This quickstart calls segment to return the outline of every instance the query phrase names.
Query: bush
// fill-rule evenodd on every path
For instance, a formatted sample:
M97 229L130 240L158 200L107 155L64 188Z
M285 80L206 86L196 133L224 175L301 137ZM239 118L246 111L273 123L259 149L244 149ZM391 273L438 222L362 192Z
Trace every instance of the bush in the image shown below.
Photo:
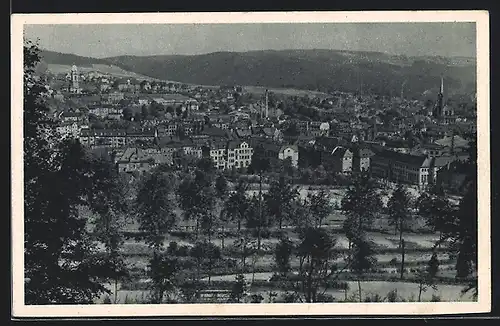
M431 300L429 301L434 302L441 302L441 297L438 295L433 294Z
M253 303L261 303L264 299L264 297L262 295L258 294L254 294L250 296L250 302Z
M397 302L398 298L397 291L397 289L393 289L395 290L391 290L387 295L386 298L388 302Z
M372 294L365 297L364 302L382 302L384 301L382 297L378 294Z
M335 299L332 295L328 294L321 294L321 293L317 295L316 302L322 303L333 302L335 301Z
M111 299L109 295L106 295L103 300L103 304L110 304L112 303Z
M262 228L260 232L260 234L262 239L269 239L271 235L271 231L265 228ZM258 233L259 233L258 229L254 228L252 228L251 235L252 237L257 238L258 238Z

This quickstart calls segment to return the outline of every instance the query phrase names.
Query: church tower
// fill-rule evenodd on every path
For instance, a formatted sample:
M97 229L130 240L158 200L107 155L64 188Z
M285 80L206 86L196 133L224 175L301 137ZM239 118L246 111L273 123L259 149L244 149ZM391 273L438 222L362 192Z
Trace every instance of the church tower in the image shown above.
M443 102L444 84L443 77L441 77L441 83L440 90L434 112L434 117L436 117L437 118L442 116L443 106Z
M79 77L76 65L73 65L71 69L71 81L70 92L75 93L80 93L79 82Z

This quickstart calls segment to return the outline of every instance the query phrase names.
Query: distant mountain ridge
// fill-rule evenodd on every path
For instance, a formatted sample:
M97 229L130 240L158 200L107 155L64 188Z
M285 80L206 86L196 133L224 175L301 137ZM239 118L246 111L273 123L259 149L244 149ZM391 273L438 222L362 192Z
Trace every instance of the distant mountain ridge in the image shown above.
M473 94L476 89L476 58L458 57L453 58L428 56L412 57L375 52L328 50L318 49L316 50L270 50L239 52L219 52L197 55L118 56L100 59L47 51L42 52L43 60L49 64L64 64L82 66L96 64L112 64L128 71L158 79L205 85L229 85L233 84L272 87L287 87L327 92L340 91L371 93L386 95L399 95L403 85L403 91L406 96L417 96L425 92L438 90L440 77L444 75L446 92L450 94Z

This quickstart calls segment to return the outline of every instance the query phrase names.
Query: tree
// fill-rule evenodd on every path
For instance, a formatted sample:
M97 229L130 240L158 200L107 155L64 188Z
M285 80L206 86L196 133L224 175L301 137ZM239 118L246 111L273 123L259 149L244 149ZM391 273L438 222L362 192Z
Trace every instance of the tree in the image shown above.
M175 277L180 268L179 262L177 258L168 256L167 254L161 253L155 253L149 263L149 275L152 281L150 286L151 288L150 299L152 304L158 304L163 303L165 294L171 292L176 289Z
M228 195L228 185L227 180L223 174L219 174L216 179L215 184L215 192L218 203L219 204L215 206L219 209L219 221L222 226L222 235L221 239L222 241L221 245L224 249L224 237L225 239L224 230L224 226L227 221L225 221L225 215L224 205L227 199Z
M393 193L389 200L388 205L389 214L390 220L390 224L394 225L396 230L399 230L399 246L401 250L401 269L400 278L402 279L404 275L404 249L403 234L407 220L411 218L411 198L407 191L400 183Z
M421 297L422 293L426 291L430 285L435 291L437 288L434 282L434 278L435 278L438 272L439 268L439 261L435 252L434 251L424 270L420 270L418 273L419 289L418 302L421 302Z
M228 215L232 221L237 221L237 229L239 233L241 229L241 222L244 218L249 206L249 201L246 195L246 191L248 190L248 184L242 179L240 179L237 184L233 193L230 195L225 204L225 211Z
M139 230L144 232L144 239L148 245L153 249L153 253L156 254L163 248L164 236L175 224L176 216L174 212L174 206L172 201L173 189L170 181L171 179L169 175L156 171L152 173L144 175L144 177L138 191L135 203L135 211L139 226Z
M458 251L456 267L457 273L457 278L464 279L473 274L475 269L477 266L477 222L478 224L477 211L478 207L477 202L477 185L476 180L472 180L468 187L468 190L460 202L454 229L453 234L448 234L445 236L451 238L453 248Z
M417 200L416 205L419 215L425 219L427 226L432 227L433 230L439 232L439 243L442 241L443 233L447 233L453 226L453 221L455 213L454 210L441 187L434 186L427 192L422 193Z
M142 120L146 120L149 116L150 115L148 107L146 105L142 105L141 110L141 118Z
M362 301L361 279L364 273L372 268L376 262L376 260L374 256L375 252L372 247L370 242L366 238L365 234L357 234L352 240L352 253L348 259L348 263L351 269L357 276L358 289L359 301Z
M191 248L190 253L191 257L195 258L197 265L196 281L200 281L200 272L202 267L206 264L206 270L208 274L208 281L210 285L213 263L217 260L221 258L221 253L219 248L215 245L205 240L206 241L201 242L197 242L194 247Z
M108 261L111 274L110 277L114 282L114 302L117 303L118 287L118 281L122 280L128 277L129 275L123 254L121 250L124 240L122 229L126 222L125 215L128 211L128 204L126 200L129 190L129 186L125 179L121 178L113 165L101 158L97 158L93 162L95 173L93 177L93 190L91 194L91 210L97 213L97 217L94 221L94 233L98 241L104 244L106 251L105 259Z
M336 240L328 233L324 229L312 227L308 227L299 234L301 242L298 246L297 251L297 255L299 258L299 280L301 284L302 293L307 303L318 302L318 291L320 287L324 287L323 295L329 285L329 279L333 276L337 269L333 262L336 259L337 255L334 251Z
M246 283L244 275L240 273L235 276L235 281L231 290L231 294L230 299L233 302L240 303L245 296L247 289Z
M280 176L278 180L273 181L270 186L268 193L264 195L264 199L267 211L270 216L277 220L280 230L284 220L289 219L290 215L291 207L292 202L298 197L298 191L286 180L284 176Z
M290 258L292 253L293 247L293 243L287 238L281 238L279 243L276 246L274 254L274 259L277 266L279 273L285 278L290 269Z
M123 116L124 119L130 121L133 116L133 112L131 108L127 107L125 108L124 108L122 112Z
M38 46L27 40L24 45L24 95L23 120L24 136L23 140L24 160L24 218L25 304L88 304L104 293L111 293L100 283L111 275L109 264L97 251L96 243L92 241L88 226L89 221L80 214L82 207L91 208L91 195L94 188L93 178L94 172L91 158L77 140L59 141L54 132L54 124L49 115L49 111L42 96L45 91L43 80L34 78L34 70L40 59Z
M308 208L315 222L315 227L321 227L325 219L332 213L333 209L329 195L325 190L320 190L317 194L311 193L308 194L307 199Z
M369 178L368 174L364 173L357 177L349 188L341 202L342 210L348 215L343 226L344 231L349 240L349 246L351 245L352 239L364 233L370 227L380 211L382 207L382 203L379 195L376 191L376 185L374 181Z
M291 123L284 129L283 134L286 136L292 137L296 137L296 136L300 135L300 131L299 131L297 126L296 123Z
M194 176L188 175L180 184L177 191L180 199L180 207L183 211L184 218L187 220L194 220L196 224L196 238L198 240L200 224L207 231L209 239L210 239L213 226L213 213L215 204L215 200L214 196L215 192L212 183L211 175L197 168L194 172Z

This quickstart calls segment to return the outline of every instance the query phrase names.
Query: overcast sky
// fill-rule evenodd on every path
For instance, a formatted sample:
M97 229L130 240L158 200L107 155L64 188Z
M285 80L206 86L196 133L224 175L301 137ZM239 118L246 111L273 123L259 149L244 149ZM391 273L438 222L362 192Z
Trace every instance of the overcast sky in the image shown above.
M272 49L326 49L374 51L410 55L471 56L476 56L476 36L475 23L460 23L342 23L272 24L268 23L236 24L142 25L138 24L116 25L25 25L25 36L31 39L39 39L39 45L45 49L60 52L100 58L121 55L199 54L220 51L241 51Z

